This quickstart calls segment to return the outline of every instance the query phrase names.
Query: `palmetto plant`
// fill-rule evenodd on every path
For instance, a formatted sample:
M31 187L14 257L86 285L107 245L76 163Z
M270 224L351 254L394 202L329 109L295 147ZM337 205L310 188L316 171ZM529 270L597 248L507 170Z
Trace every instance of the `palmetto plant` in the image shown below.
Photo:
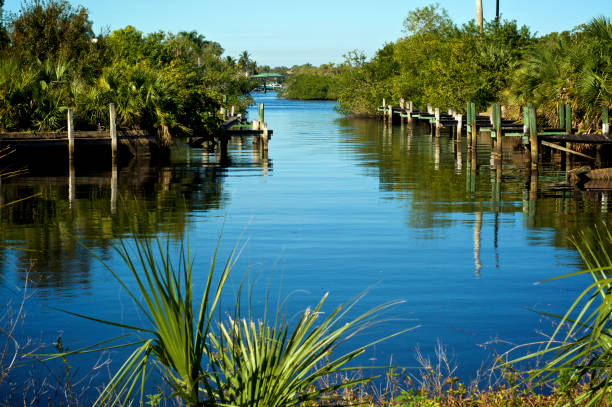
M598 405L608 405L611 399L610 390L612 383L612 302L612 259L609 254L612 246L612 234L608 229L598 233L596 244L590 243L587 237L574 242L579 251L586 266L585 270L551 279L553 280L581 275L591 275L593 282L583 290L563 316L552 315L559 319L559 324L544 349L511 362L516 363L533 358L541 358L545 361L543 367L530 371L530 378L542 384L556 384L561 377L566 381L563 385L569 392L578 393L571 396L566 406L581 405L587 406ZM562 334L563 327L569 327L566 332Z
M63 354L47 355L44 359L63 357L74 354L126 347L134 348L97 399L95 405L125 405L135 401L143 405L147 378L151 370L157 370L172 388L172 392L190 406L238 405L243 406L289 406L317 398L360 381L349 381L333 386L314 387L325 376L346 371L345 364L364 352L369 345L362 346L332 359L329 354L341 343L376 321L382 312L398 302L385 303L349 321L343 321L360 297L345 306L338 307L327 317L321 317L322 299L313 310L304 312L297 324L289 323L279 305L272 322L265 317L260 321L252 319L250 306L247 318L241 316L239 294L230 324L215 319L223 288L239 254L238 245L233 249L221 268L216 268L218 245L212 259L200 297L196 297L193 275L193 259L182 244L175 262L170 258L168 245L145 239L137 239L133 245L119 244L118 251L138 288L132 289L112 268L106 267L130 297L147 322L143 327L103 320L69 311L64 312L130 331L135 340L110 347L109 341Z
M308 308L300 315L297 323L292 324L284 317L282 306L278 305L273 317L255 321L251 317L241 319L238 311L235 319L229 318L226 323L219 323L219 330L211 332L210 337L212 346L211 363L215 385L219 388L218 397L220 405L263 407L297 406L307 402L329 402L336 401L338 390L368 381L368 379L347 379L338 383L331 383L323 379L337 373L346 371L345 365L365 351L367 347L408 330L393 333L370 344L352 349L344 354L337 349L338 345L377 321L382 311L397 304L397 301L388 302L372 309L352 320L345 322L346 315L365 293L352 301L335 309L325 317L322 310L327 295L312 309ZM238 302L235 309L240 309ZM339 351L339 356L333 355Z

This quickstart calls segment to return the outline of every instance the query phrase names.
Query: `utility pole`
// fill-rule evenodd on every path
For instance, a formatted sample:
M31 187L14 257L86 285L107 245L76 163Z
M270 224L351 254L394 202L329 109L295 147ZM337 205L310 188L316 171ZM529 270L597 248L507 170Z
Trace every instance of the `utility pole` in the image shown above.
M496 0L496 21L499 25L500 19L500 1L498 0Z
M483 28L483 13L482 0L476 0L476 24L480 32Z

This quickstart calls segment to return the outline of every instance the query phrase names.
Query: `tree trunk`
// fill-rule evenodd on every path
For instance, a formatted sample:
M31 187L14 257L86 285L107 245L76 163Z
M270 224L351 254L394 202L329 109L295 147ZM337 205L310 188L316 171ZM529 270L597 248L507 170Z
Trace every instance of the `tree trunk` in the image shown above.
M483 26L483 13L482 0L476 0L476 24L479 29L482 30Z

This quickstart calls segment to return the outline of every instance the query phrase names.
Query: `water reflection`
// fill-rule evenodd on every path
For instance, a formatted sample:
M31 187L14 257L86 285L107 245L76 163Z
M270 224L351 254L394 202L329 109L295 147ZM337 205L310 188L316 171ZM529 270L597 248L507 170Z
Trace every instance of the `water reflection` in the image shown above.
M247 167L261 167L262 175L267 175L271 165L266 153L253 149L252 162L243 153L234 158L225 150L222 156L217 152L206 149L191 151L180 148L175 150L172 164L156 163L146 160L133 160L122 166L112 163L111 168L92 170L69 165L65 174L49 176L43 173L31 172L19 177L3 181L0 188L0 200L8 202L27 196L38 194L38 196L0 210L0 241L22 249L11 252L17 265L33 264L30 276L38 287L65 290L90 287L91 250L106 257L114 240L137 233L148 236L164 235L173 239L183 239L191 214L224 208L231 197L223 190L223 180L230 165L234 168ZM6 258L6 248L0 247L0 258ZM240 144L232 142L231 148L240 151ZM77 240L84 241L88 249L82 247ZM200 156L202 161L198 162L192 158Z
M381 189L389 193L386 197L394 199L410 198L405 201L409 208L407 221L409 226L424 229L439 230L452 226L460 218L443 215L454 213L475 214L474 225L475 270L477 275L482 267L477 253L480 247L479 239L483 214L495 213L495 248L498 244L499 225L497 220L500 213L522 212L527 228L554 230L554 246L571 247L568 236L585 235L587 239L593 239L593 233L584 226L607 221L607 191L596 189L599 185L591 181L580 190L565 184L565 164L576 167L584 164L575 157L568 158L562 153L545 149L547 163L532 171L527 152L520 137L508 137L498 144L486 134L481 133L472 144L443 132L439 137L432 136L428 125L396 124L392 126L384 121L353 119L339 119L347 149L355 151L350 155L361 158L356 165L376 168Z

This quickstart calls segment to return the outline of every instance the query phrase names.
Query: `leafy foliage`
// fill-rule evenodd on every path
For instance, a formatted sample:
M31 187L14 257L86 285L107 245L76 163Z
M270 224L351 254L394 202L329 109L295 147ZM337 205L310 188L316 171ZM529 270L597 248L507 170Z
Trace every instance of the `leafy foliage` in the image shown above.
M583 290L563 316L552 315L560 320L558 326L543 350L535 352L511 362L516 363L526 359L537 358L545 359L543 366L530 371L530 378L540 384L554 384L563 383L563 387L569 391L580 388L580 394L571 396L565 406L581 404L588 406L609 404L611 381L610 373L612 368L612 300L612 259L609 254L612 246L612 233L608 230L599 233L596 245L591 244L588 239L582 239L574 242L579 251L586 266L585 270L551 279L553 280L590 274L593 282ZM565 334L560 333L564 327L570 327Z
M0 100L2 104L0 119L0 131L50 131L63 129L66 125L65 110L69 107L75 108L75 125L82 130L104 128L108 125L108 103L116 103L119 127L145 129L163 135L206 134L216 131L219 121L216 114L222 104L236 106L238 111L246 109L252 100L246 95L252 87L251 81L240 73L238 66L222 59L223 47L194 31L175 34L160 32L144 35L133 27L129 26L109 34L94 35L86 8L72 7L66 0L33 0L24 4L20 13L10 21L11 43L0 55Z

